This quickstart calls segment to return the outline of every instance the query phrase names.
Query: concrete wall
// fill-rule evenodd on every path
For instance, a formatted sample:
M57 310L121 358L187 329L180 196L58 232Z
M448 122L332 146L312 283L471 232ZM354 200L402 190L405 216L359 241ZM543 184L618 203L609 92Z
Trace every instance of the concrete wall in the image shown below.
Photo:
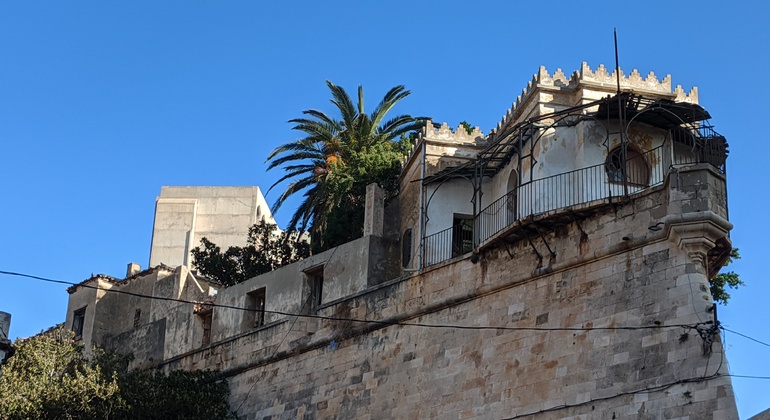
M270 223L275 223L270 210L259 188L255 187L162 187L161 194L157 199L150 258L150 266L161 264L173 267L191 264L189 251L200 244L200 239L205 237L225 250L231 246L245 246L249 227L258 221L263 220Z

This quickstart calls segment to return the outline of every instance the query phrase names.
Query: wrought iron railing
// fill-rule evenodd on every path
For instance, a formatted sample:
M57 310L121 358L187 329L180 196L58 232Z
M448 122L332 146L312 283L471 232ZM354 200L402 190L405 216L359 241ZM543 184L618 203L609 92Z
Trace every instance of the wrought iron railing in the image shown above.
M523 184L491 204L479 213L476 222L478 230L478 244L482 243L520 219L595 202L629 195L662 183L664 179L664 170L668 167L662 146L643 154L634 153L629 149L625 167L608 163L583 168L536 180Z
M611 201L616 198L625 197L662 184L670 169L677 165L700 163L708 163L725 173L725 162L727 154L727 143L723 137L707 126L698 128L698 132L687 142L677 140L673 142L673 149L668 143L643 154L638 153L629 148L615 161L610 157L607 162L527 182L509 192L480 211L473 220L473 230L471 234L474 247L484 243L519 220L552 212ZM468 244L468 232L463 229L463 224L459 224L425 237L423 243L424 267L445 261L472 251Z
M474 220L473 239L475 245L482 244L517 221L529 217L609 199L626 196L663 183L666 169L671 166L671 156L661 146L643 154L634 153L629 148L625 166L604 163L535 180L521 185L481 210ZM462 232L461 224L424 237L424 266L430 266L470 252L456 232Z
M725 137L718 133L709 125L703 125L689 130L684 129L673 132L674 143L674 159L673 163L676 165L702 163L708 163L719 170L722 174L726 173L726 160L728 153L728 145Z
M472 251L474 243L473 231L466 228L470 225L466 223L461 223L430 235L425 238L425 247L423 251L425 266L433 265L467 253Z

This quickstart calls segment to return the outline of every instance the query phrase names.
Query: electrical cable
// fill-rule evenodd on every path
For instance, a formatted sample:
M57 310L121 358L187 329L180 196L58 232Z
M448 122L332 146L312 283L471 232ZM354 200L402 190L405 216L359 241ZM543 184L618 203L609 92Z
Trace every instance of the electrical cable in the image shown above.
M275 356L283 343L293 329L299 317L300 316L296 316L293 321L286 333L276 347L272 354L271 358ZM242 407L248 399L251 393L256 385L258 381L255 380L250 387L242 401L234 411L237 413ZM305 307L309 301L308 298L303 305L300 310L300 312L304 311Z
M751 337L746 335L729 329L724 327L722 327L722 329L728 332L732 333L750 340L768 347L770 347L770 344L767 343Z
M707 377L698 377L687 379L674 381L669 383L657 386L645 388L639 390L623 392L609 396L592 399L584 402L572 404L566 404L524 414L521 414L506 418L506 420L510 420L529 417L545 413L582 406L593 403L605 401L628 395L633 395L643 393L650 393L664 391L676 385L690 383L702 382L719 376L721 375L714 375Z
M263 310L263 312L272 314L333 321L352 322L390 326L409 326L427 328L469 330L481 331L485 330L508 331L602 331L659 329L664 328L678 328L693 329L700 325L711 325L712 321L695 324L676 324L664 325L664 324L632 326L598 327L517 327L495 326L466 326L460 325L416 323L382 320L372 320L338 317L270 310ZM255 312L261 310L222 304L148 295L121 290L105 288L81 283L76 283L20 273L0 270L0 274L35 279L41 281L87 288L137 297L165 301L193 304L204 303L208 306L243 311Z
M770 380L770 376L756 376L746 375L731 374L727 375L721 375L723 376L727 376L736 378L753 379Z
M690 383L695 383L702 382L724 376L728 376L741 377L737 375L724 375L719 373L723 365L725 357L725 352L721 351L720 363L714 373L707 376L705 369L703 376L674 381L667 384L645 388L635 391L622 392L611 396L596 398L584 402L572 404L565 404L525 414L516 415L505 419L510 420L538 415L539 414L582 406L592 403L605 401L619 397L644 393L660 392L668 389L676 385ZM706 364L706 370L708 367L708 360L710 360L710 354ZM766 379L758 377L755 379Z
M699 325L711 324L711 321L695 324L605 327L576 327L552 328L530 327L476 326L468 326L437 324L407 323L392 321L381 321L322 316L318 315L265 310L266 313L295 317L291 325L275 349L273 355L277 354L280 347L291 332L297 320L301 317L337 321L355 322L384 325L411 326L429 328L436 328L474 330L536 331L580 331L603 330L636 330L670 328L677 328L694 329ZM714 373L708 376L703 376L670 382L662 385L624 392L610 396L597 398L574 404L565 404L534 412L509 417L510 420L528 417L539 414L577 407L592 403L600 402L628 395L657 392L663 391L680 384L701 382L724 376L747 379L770 380L769 376L759 376L732 374L718 374L724 362L725 352L722 350L719 365ZM143 298L192 304L201 303L195 301L147 295L114 289L108 289L96 286L53 279L21 273L0 270L0 274L15 276L53 283L87 288L128 295ZM254 312L258 310L234 306L212 303L206 303L213 307ZM723 327L722 329L769 347L769 344ZM245 397L236 410L236 413L248 399L257 382L255 381L251 386ZM307 300L299 311L304 310Z

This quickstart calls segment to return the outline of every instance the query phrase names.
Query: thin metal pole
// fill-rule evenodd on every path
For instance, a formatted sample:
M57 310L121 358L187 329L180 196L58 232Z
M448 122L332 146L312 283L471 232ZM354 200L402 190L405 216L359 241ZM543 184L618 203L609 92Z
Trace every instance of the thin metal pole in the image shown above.
M627 152L627 143L624 137L625 125L625 114L623 104L621 97L620 82L620 73L618 53L617 33L616 28L613 28L614 40L615 58L616 68L615 68L617 87L618 109L618 115L619 131L621 147L621 157L622 165L621 172L623 179L624 196L629 196L627 179L628 177Z
M617 94L619 95L621 91L620 88L620 81L619 66L618 49L618 45L616 28L613 28L614 38L614 46L616 70L617 90Z

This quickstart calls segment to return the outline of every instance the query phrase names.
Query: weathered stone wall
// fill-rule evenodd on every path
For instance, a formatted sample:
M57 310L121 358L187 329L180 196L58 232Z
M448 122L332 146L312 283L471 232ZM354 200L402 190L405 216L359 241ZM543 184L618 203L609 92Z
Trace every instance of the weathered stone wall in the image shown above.
M264 288L266 295L265 304L266 308L265 321L268 324L283 320L286 316L269 311L288 313L307 312L316 309L308 301L311 294L312 273L322 266L324 279L321 296L322 304L335 301L361 292L371 285L398 277L398 245L396 241L374 236L366 236L321 253L311 256L301 261L288 265L219 291L217 297L217 304L237 308L245 308L248 293ZM254 313L226 307L215 307L213 316L212 341L219 341L251 330L255 327L244 320L254 318Z
M80 339L87 351L91 351L92 343L98 343L101 338L111 330L110 314L107 308L99 305L100 300L105 297L106 293L112 286L110 281L95 276L91 281L93 288L79 288L75 291L70 288L70 296L65 321L65 328L69 330L73 330L73 326L74 316L76 311L85 310L85 315L82 328L82 335Z
M65 328L72 329L75 311L85 307L85 320L83 328L82 343L89 351L93 345L116 349L124 353L132 353L135 357L132 366L142 367L201 347L202 328L197 324L193 304L174 300L201 302L209 298L209 285L196 279L183 266L173 270L159 266L123 280L97 276L69 289L70 293ZM149 299L144 296L152 296L161 299Z
M344 319L358 319L448 326L440 328L304 318L289 319L265 329L235 337L163 363L166 368L220 368L229 378L232 389L231 405L245 418L514 418L540 412L531 418L737 418L730 378L714 375L728 371L717 334L711 355L703 355L702 340L696 332L680 325L693 326L713 320L705 267L694 256L707 251L694 241L696 224L702 225L701 236L724 235L730 224L708 209L686 214L670 214L682 196L696 197L674 184L621 205L608 205L595 214L565 225L540 226L544 237L507 245L503 243L483 250L476 265L469 259L454 260L412 277L393 280L319 309L318 315ZM461 329L453 327L496 327L501 329Z

